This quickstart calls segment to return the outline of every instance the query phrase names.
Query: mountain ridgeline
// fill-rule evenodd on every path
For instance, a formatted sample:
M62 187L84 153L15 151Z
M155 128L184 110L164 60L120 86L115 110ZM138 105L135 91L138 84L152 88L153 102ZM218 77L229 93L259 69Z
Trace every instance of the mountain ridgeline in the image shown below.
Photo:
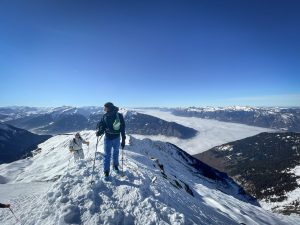
M102 108L92 107L78 108L65 106L67 107L51 108L30 108L26 107L18 108L0 108L0 118L2 118L2 122L24 129L26 129L32 132L40 134L50 134L52 135L67 132L72 132L82 130L95 130L98 122L100 121L103 115L103 111ZM129 134L154 135L162 135L175 137L184 139L193 137L197 134L196 130L176 123L163 120L156 117L132 111L127 111L123 110L126 126L126 132Z
M217 107L211 107L201 108L192 107L188 108L184 108L170 109L174 115L180 116L191 117L197 117L207 119L213 119L226 122L231 122L244 124L254 126L269 128L286 131L300 132L300 108L268 108L260 107L262 108L254 107L223 107L225 108Z
M296 193L300 191L300 167L298 168L300 164L300 133L286 132L288 133L263 133L247 138L222 145L194 156L211 166L225 172L232 177L251 194L259 200L272 205L270 208L275 211L287 214L294 213L300 214L300 196Z
M31 151L37 148L37 145L45 141L52 136L48 135L37 135L27 131L23 129L17 128L6 124L0 123L0 164L4 163L8 163L17 160L31 155Z

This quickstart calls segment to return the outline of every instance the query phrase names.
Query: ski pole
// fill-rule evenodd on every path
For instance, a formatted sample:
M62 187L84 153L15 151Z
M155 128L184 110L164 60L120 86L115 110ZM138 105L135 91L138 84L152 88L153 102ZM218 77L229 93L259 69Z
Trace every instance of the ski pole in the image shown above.
M72 159L74 156L72 154L71 156L68 163L67 170L69 170ZM71 153L72 153L72 152L71 151Z
M17 222L19 222L19 220L16 216L11 208L9 206L9 208L11 212L14 216Z
M67 170L69 170L69 166L70 164L71 158L67 161L70 161L68 163Z
M124 176L124 150L122 147L122 176Z
M89 150L89 146L88 144L87 153L87 160L88 158L90 153Z
M93 182L93 178L95 166L95 162L97 149L98 145L99 139L101 140L101 139L103 135L103 134L99 137L101 138L97 138L97 140L95 152L93 163L92 176L90 183L92 184Z
M93 179L95 164L96 154L99 140L99 136L97 139L95 151L93 163L92 173L92 177L90 183L92 184L93 183ZM102 137L101 135L100 139Z

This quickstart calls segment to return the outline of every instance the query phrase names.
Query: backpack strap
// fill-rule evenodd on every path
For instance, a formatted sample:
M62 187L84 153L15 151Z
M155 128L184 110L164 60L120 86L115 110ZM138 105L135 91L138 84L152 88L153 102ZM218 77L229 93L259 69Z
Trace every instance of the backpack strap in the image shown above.
M76 140L76 138L73 138L73 143L74 143L79 147L80 147ZM80 139L82 140L81 136Z

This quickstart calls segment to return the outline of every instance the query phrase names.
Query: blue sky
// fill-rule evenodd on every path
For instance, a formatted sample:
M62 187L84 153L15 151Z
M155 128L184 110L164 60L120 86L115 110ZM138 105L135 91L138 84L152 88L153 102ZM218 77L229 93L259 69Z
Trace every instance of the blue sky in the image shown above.
M0 0L0 105L58 106L63 105L101 105L107 101L112 101L121 106L178 106L235 105L300 106L300 1L254 0L245 0L169 1L165 0L157 1L80 1L76 0L42 1L8 1Z

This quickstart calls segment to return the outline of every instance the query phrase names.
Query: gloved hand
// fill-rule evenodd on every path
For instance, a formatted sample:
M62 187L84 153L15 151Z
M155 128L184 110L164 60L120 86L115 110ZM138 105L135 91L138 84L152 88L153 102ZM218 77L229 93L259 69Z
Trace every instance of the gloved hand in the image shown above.
M89 147L89 143L90 144L88 140L86 143Z
M96 133L97 138L98 137L102 135L102 133L98 130Z
M121 145L122 149L124 149L125 145L125 140L126 139L122 138Z

